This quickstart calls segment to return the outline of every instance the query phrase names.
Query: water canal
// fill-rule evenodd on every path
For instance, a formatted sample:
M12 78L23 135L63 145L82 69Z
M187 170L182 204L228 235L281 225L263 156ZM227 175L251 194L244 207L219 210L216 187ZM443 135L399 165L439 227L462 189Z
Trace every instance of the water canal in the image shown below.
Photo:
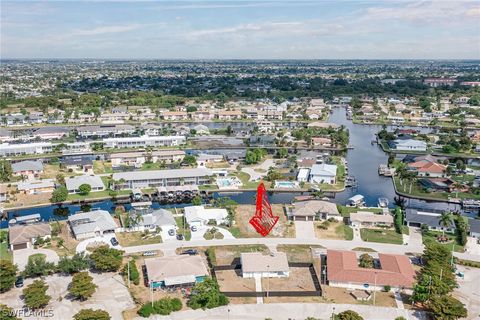
M386 164L388 156L379 146L370 144L375 139L375 135L382 127L378 125L366 125L354 124L346 118L345 109L336 107L329 118L329 122L343 125L350 131L350 145L354 147L348 151L346 158L348 162L349 174L354 176L358 183L358 187L345 189L342 193L337 193L333 201L339 204L345 204L348 198L356 194L364 195L367 206L376 206L379 197L387 198L393 207L395 192L391 178L379 176L377 171L380 164ZM64 205L60 211L56 205L16 210L8 212L8 219L17 216L39 213L44 220L59 219L64 219L70 214L80 211L80 205ZM458 205L439 202L435 202L412 199L407 199L407 206L428 209L446 209L453 210L460 209ZM255 192L249 191L240 191L232 193L217 192L213 193L213 198L227 196L241 204L255 204ZM270 203L291 203L294 198L302 193L297 192L285 193L269 192ZM116 205L109 199L95 203L91 203L91 207L112 211ZM162 205L153 202L152 208L182 207L182 205ZM7 219L0 222L2 228L7 227ZM125 208L130 210L130 205L126 203Z

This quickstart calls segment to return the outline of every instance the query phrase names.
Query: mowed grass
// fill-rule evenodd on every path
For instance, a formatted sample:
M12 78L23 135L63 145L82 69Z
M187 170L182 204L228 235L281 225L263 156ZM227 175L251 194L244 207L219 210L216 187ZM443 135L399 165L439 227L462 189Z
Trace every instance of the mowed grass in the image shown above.
M1 244L0 242L0 260L4 260L13 261L13 258L11 253L8 249L8 245L6 242L2 242Z
M451 251L453 250L456 252L464 252L464 246L460 245L457 241L457 239L454 234L445 233L445 237L446 235L450 240L450 242L446 243L441 243L436 240L438 235L442 235L442 232L439 232L429 231L422 234L422 236L423 244L435 243L447 248L447 249Z
M146 234L142 232L123 232L121 233L116 233L116 237L120 245L124 247L132 246L136 246L150 244L161 243L162 239L160 235Z
M369 242L387 243L394 244L403 244L403 239L402 235L395 232L395 230L379 229L373 229L361 228L360 232L362 240Z

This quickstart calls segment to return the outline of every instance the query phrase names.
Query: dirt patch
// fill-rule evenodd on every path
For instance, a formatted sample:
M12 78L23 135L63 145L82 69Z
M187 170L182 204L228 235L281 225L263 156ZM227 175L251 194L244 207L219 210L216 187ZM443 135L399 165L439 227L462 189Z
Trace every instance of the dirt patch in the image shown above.
M311 276L308 268L304 268L290 267L290 272L289 277L283 278L262 278L262 287L264 291L315 291L315 287Z
M253 227L249 222L250 218L255 215L255 206L251 205L239 205L236 209L235 221L235 225L239 230L240 237L257 238L262 237ZM291 238L295 237L295 227L292 221L288 221L288 220L284 211L283 205L277 204L272 204L272 211L275 216L279 216L279 220L268 236L269 237L287 237Z
M117 232L116 237L121 246L125 247L130 246L135 246L149 244L160 243L162 242L161 235L147 234L143 232L123 232L118 234Z
M215 272L217 280L219 284L221 291L227 292L231 291L236 292L255 292L255 280L252 278L242 278L240 270L224 270Z
M272 297L264 298L264 303L312 303L316 302L320 303L324 303L326 302L324 298L320 296L308 296L306 297Z
M368 301L358 301L351 295L349 290L342 288L332 287L324 285L322 286L324 298L329 302L333 303L350 304L360 304L373 305L373 297ZM376 306L392 307L396 307L396 304L393 292L376 292Z
M343 225L343 222L329 222L328 227L326 230L318 227L324 222L316 221L314 224L315 234L317 238L324 239L340 239L344 241L345 237L342 232L341 234L338 230L339 226Z
M242 252L261 252L264 254L269 254L270 252L266 246L262 245L243 245L241 246L223 246L215 247L215 253L217 265L230 265L235 258L239 258Z
M37 205L41 204L50 203L50 200L52 193L48 192L48 193L35 194L31 195L31 194L16 193L13 195L9 196L9 201L7 207L17 207Z
M319 248L323 248L322 246L298 245L278 245L276 249L280 252L285 252L287 256L288 262L312 262L313 260L312 253L312 249Z

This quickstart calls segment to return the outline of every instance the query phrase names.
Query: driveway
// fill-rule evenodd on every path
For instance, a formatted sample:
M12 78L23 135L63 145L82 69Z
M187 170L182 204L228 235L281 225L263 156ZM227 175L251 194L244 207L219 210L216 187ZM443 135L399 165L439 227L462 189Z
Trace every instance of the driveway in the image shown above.
M100 274L94 273L89 273L93 277L93 281L98 287L93 295L89 300L83 302L68 299L68 286L71 281L71 276L64 276L54 275L45 277L45 280L49 287L47 293L52 297L49 304L45 309L44 317L39 314L32 313L32 316L22 316L23 319L45 319L56 320L73 319L73 315L82 309L99 309L106 310L110 315L112 320L123 320L122 311L136 307L121 276L113 273L104 273ZM20 298L23 288L14 288L9 291L0 295L0 301L17 310L23 309L24 301ZM36 279L28 278L25 281L25 286L30 284Z
M459 286L454 292L454 296L464 303L468 311L468 315L467 319L478 319L478 314L480 314L480 294L478 288L478 280L480 277L480 269L468 267L457 265L458 271L463 272L464 274L464 279L457 277L457 281Z
M82 241L77 245L76 250L77 253L83 252L87 251L87 247L91 244L102 242L108 245L112 248L118 249L122 249L123 248L119 245L118 245L114 247L111 243L111 239L115 237L115 234L106 234L108 235L99 236L92 238L86 239Z
M407 243L412 246L417 247L421 247L423 242L422 241L422 237L421 232L419 228L409 227L409 234Z
M473 237L468 237L467 240L466 248L466 252L467 252L470 254L480 255L480 244L477 243L478 239Z
M207 231L214 227L211 226L199 226L201 227L197 227L197 231L192 231L191 234L191 240L189 241L205 240L204 235ZM219 233L220 232L224 237L224 239L235 239L235 238L227 229L220 227L215 227Z
M255 166L242 168L241 171L242 171L250 175L250 177L249 181L258 181L260 180L267 175L267 172L269 168L275 165L275 163L273 159L266 159L264 162ZM255 169L260 170L265 171L263 172L259 172L255 171Z
M301 239L312 239L316 238L314 227L314 222L312 221L294 221L295 227L295 232L296 238Z
M40 249L29 248L25 249L15 250L13 252L13 259L14 263L18 265L19 270L24 270L24 269L28 262L28 257L34 254L44 254L47 262L51 262L56 263L59 261L59 257L57 253L55 251L48 249Z
M176 229L175 232L172 236L168 234L169 229L162 229L160 233L162 238L162 241L177 241L176 236Z

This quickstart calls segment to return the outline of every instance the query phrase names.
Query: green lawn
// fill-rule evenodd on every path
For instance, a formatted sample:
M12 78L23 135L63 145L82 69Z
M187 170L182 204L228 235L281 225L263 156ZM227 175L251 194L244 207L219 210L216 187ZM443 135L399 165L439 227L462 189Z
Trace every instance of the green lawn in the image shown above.
M110 198L110 191L108 190L103 190L105 191L92 192L85 196L78 194L69 194L67 198L68 201L79 200L88 200L100 198ZM116 195L128 195L132 192L129 190L118 190Z
M251 176L247 173L242 171L238 171L233 174L233 175L237 176L241 181L243 185L242 185L241 189L255 189L258 187L259 183L260 182L249 181L250 177Z
M344 224L339 224L335 229L335 233L340 236L342 237L346 240L352 240L353 238L353 230L351 227Z
M404 194L426 199L439 200L447 200L448 198L452 198L457 197L457 193L453 192L452 193L444 192L426 192L419 184L414 182L412 185L411 192L410 191L410 185L405 182L400 186L400 181L398 177L394 177L394 182L396 187L399 192ZM458 198L476 199L480 200L480 195L469 193L458 193Z
M349 207L341 205L337 205L337 208L340 214L344 217L350 217L350 213L356 212L359 211L365 211L372 212L378 214L383 213L383 209L381 208L373 207L365 208Z
M8 245L6 242L2 242L1 244L0 242L0 260L5 260L12 261L13 258L11 253L8 249Z
M94 162L93 160L93 170L95 174L112 173L113 173L111 162L103 161L99 160L95 160Z
M360 232L362 240L369 242L387 243L396 244L403 244L403 239L402 235L395 232L395 230L381 229L371 229L361 228Z
M175 219L176 223L179 228L177 231L178 234L183 234L185 238L185 240L189 241L191 238L191 231L188 225L189 224L185 224L184 225L185 221L183 216L179 217L175 217Z
M29 262L35 259L40 259L44 260L46 259L46 255L42 253L35 253L37 254L33 254L28 257L28 260Z
M441 245L447 248L451 251L454 249L455 252L462 252L464 251L464 247L462 245L458 244L456 237L454 234L445 233L445 234L448 238L452 240L451 242L447 243L439 243L436 239L437 235L442 235L442 232L430 231L427 232L422 234L422 239L424 244L431 243L436 243Z

